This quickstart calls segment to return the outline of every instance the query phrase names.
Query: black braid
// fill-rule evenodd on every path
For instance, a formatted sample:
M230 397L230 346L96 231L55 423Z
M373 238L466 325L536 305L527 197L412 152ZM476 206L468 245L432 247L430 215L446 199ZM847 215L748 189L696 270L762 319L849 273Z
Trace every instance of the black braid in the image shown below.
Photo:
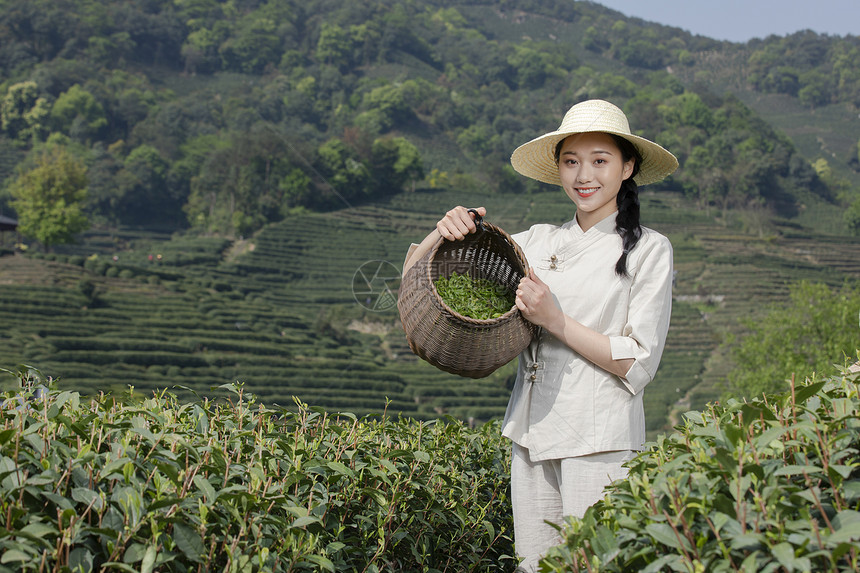
M642 231L640 223L640 205L636 183L631 178L622 182L621 187L616 199L618 207L616 218L616 232L622 237L623 251L616 263L615 268L616 274L621 277L628 277L627 264L628 254L633 250L641 237Z
M633 179L639 171L642 160L641 155L632 143L621 137L610 134L613 138L621 151L623 159L625 163L631 159L635 160L634 168L629 178L623 181L616 199L618 210L616 217L616 225L615 229L622 239L623 252L617 261L615 267L616 274L621 277L628 277L627 263L628 255L635 247L642 235L642 228L640 224L640 204L638 194L638 186Z

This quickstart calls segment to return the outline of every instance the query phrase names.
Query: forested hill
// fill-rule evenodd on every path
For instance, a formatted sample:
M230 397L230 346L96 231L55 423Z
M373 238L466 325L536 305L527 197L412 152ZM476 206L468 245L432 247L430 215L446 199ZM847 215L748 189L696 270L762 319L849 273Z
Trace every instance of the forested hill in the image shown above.
M327 210L416 188L533 192L541 189L514 174L506 161L513 147L552 127L572 102L591 97L610 99L625 108L635 129L677 153L683 167L662 188L685 194L703 210L754 209L840 234L860 226L857 143L860 96L860 38L801 33L740 44L721 42L624 16L594 3L568 0L523 0L475 2L369 0L350 2L282 0L0 0L0 178L6 181L0 203L2 214L14 215L9 188L18 170L63 159L60 148L85 167L88 191L84 212L95 223L175 230L185 228L234 236L249 234L300 209ZM806 127L814 116L822 134Z

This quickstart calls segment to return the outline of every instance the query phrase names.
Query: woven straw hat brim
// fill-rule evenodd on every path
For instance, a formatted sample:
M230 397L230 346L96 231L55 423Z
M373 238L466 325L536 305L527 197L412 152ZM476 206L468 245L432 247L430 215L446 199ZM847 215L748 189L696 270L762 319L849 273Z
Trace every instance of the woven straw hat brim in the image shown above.
M590 100L573 106L565 116L560 127L555 131L547 133L520 146L512 153L511 162L515 170L523 175L550 184L562 186L555 157L555 150L559 142L571 135L589 132L603 132L617 135L631 142L643 157L639 172L634 179L637 185L645 185L662 180L678 168L678 160L673 154L658 144L631 133L626 117L621 110L612 104L601 100Z

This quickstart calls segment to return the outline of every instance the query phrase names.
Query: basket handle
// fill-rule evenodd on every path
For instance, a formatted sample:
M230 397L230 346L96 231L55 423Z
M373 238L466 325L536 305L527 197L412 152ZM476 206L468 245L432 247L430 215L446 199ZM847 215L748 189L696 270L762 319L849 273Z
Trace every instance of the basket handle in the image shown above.
M476 209L471 208L467 210L470 213L474 214L474 220L478 228L482 231L486 230L483 222L483 218Z

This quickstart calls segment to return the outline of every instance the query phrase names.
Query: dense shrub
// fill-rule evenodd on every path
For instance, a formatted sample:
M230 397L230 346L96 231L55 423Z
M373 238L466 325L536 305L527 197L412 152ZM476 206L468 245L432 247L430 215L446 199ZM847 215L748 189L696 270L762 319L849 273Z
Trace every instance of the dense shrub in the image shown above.
M695 572L744 571L858 571L860 528L860 416L857 374L821 381L808 381L789 393L743 402L731 401L725 405L711 405L706 411L689 413L685 422L631 462L629 479L612 485L606 498L588 510L582 520L571 519L564 544L554 549L542 565L541 571L686 571Z
M513 569L506 447L502 448L497 424L471 430L456 421L425 423L387 418L357 418L351 414L333 415L301 405L297 412L266 408L230 385L231 401L182 403L166 392L145 400L133 394L120 400L106 395L86 400L76 393L54 390L38 396L33 390L7 395L0 410L0 511L6 524L0 535L1 571L73 570L154 571L509 571Z

